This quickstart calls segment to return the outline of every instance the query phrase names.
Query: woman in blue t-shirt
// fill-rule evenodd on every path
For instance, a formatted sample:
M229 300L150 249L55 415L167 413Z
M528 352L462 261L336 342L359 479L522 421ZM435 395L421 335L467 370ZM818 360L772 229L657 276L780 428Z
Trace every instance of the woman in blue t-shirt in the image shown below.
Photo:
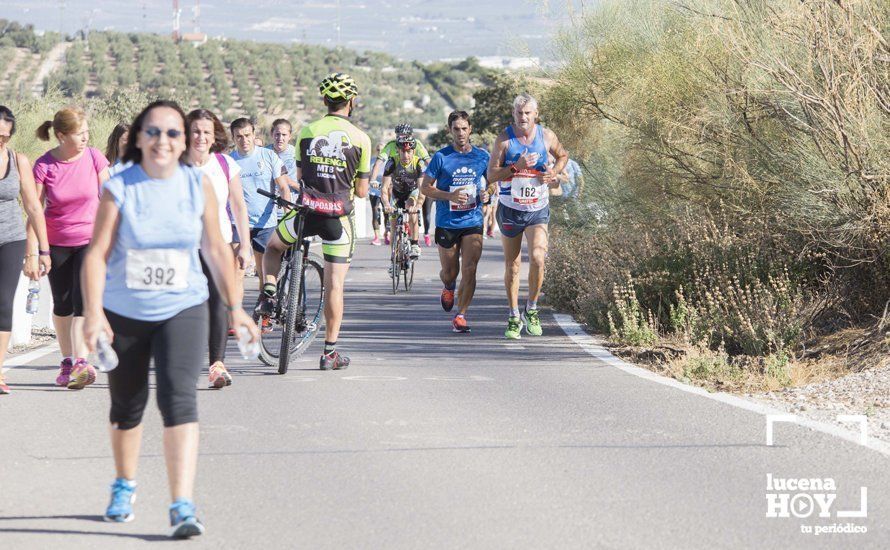
M134 165L108 180L104 187L91 243L85 258L82 277L85 306L85 340L92 351L101 332L110 338L120 365L109 374L111 437L117 475L111 489L111 500L105 516L109 521L125 522L133 519L132 507L142 430L142 417L148 398L150 361L155 360L157 400L164 422L164 443L172 504L169 511L173 537L181 538L202 534L205 528L197 518L192 496L197 460L198 438L196 383L206 354L208 323L208 282L202 270L198 253L199 248L225 301L233 329L245 328L257 342L259 330L240 306L232 268L234 257L221 236L216 197L209 181L198 169L180 163L187 146L185 114L175 102L158 101L151 104L133 121L123 159Z

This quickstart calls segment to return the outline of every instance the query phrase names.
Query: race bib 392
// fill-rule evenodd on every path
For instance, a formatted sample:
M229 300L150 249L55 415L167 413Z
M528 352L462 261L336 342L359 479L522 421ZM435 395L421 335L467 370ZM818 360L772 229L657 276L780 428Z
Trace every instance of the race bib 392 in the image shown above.
M190 261L190 251L179 249L132 249L127 251L126 264L126 280L127 288L135 290L163 291L170 290L181 290L187 288L187 278Z

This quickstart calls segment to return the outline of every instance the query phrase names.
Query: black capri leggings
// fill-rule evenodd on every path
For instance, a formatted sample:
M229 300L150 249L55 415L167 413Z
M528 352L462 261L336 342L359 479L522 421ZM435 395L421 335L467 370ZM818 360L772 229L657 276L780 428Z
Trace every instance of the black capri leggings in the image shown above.
M109 373L109 388L111 396L110 422L116 429L125 430L132 429L141 423L149 392L149 363L154 360L156 384L156 397L165 428L198 421L196 386L204 356L204 344L207 340L208 328L208 312L206 302L184 310L168 320L154 322L136 320L118 315L107 310L105 312L114 334L113 348L119 357L119 366Z
M424 234L427 235L431 227L432 222L431 215L431 211L432 205L434 201L427 196L422 206L423 218L424 230Z
M52 265L48 277L53 298L53 313L57 316L64 317L73 315L78 316L83 316L83 307L80 283L80 272L87 245L74 247L54 246L50 245L50 254Z
M208 281L209 297L208 303L209 311L209 336L208 340L209 354L209 364L211 365L218 361L224 361L228 334L228 316L225 303L214 281L209 268L201 255L201 261L202 269Z
M370 202L372 214L372 227L374 230L378 230L380 226L380 218L382 210L382 200L381 196L369 195Z
M15 294L19 280L26 248L26 241L22 240L0 244L0 332L11 332L12 328L13 304Z

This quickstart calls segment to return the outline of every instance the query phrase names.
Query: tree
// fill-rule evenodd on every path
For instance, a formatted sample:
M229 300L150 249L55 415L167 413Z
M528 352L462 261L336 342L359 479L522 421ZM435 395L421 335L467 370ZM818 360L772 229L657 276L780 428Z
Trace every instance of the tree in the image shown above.
M475 106L472 113L472 120L474 132L477 136L476 141L491 144L505 127L511 123L512 103L516 95L527 90L527 84L524 78L519 78L506 74L495 74L491 76L492 82L490 86L479 89L473 95Z

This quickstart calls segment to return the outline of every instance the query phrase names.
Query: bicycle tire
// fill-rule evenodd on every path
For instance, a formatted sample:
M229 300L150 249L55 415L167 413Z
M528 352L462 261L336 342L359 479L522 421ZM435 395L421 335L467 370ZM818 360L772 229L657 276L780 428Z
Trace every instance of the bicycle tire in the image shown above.
M393 294L396 294L398 290L401 269L400 258L402 235L402 231L400 226L397 226L397 228L393 233L391 257L391 270L390 274L392 282L392 290Z
M303 329L300 338L295 340L289 352L289 362L302 356L311 343L315 340L322 324L325 295L323 263L320 257L310 253L302 271L297 308L299 313L297 319L299 327ZM317 304L308 298L313 292L307 289L307 283L318 279L318 297Z
M298 308L299 289L303 275L302 269L291 269L291 274L286 299L285 320L280 345L278 360L278 370L279 374L285 374L288 369L290 357L290 346L296 324ZM296 258L302 259L302 254L295 254L291 262L292 268L297 262Z
M267 332L262 332L261 326L260 353L260 360L265 364L269 366L277 366L279 361L280 341L281 338L279 333L284 330L280 322L281 300L286 300L289 281L290 265L290 260L288 255L287 261L283 261L277 277L277 290L275 295L279 297L279 301L276 306L276 312L271 320L272 328ZM254 320L259 325L261 321L258 316L254 315ZM276 327L282 327L281 330L276 331Z
M413 283L414 269L416 260L408 260L409 266L404 272L404 284L406 292L408 292L411 290Z

